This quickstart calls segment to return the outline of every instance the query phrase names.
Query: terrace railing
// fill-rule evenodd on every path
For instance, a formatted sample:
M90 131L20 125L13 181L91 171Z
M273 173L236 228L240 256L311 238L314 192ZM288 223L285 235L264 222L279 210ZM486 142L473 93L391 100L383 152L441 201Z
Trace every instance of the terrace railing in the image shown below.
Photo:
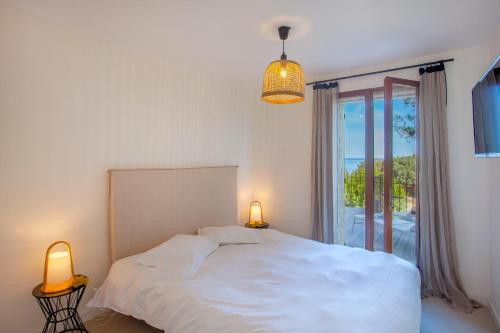
M407 212L414 211L416 202L415 197L416 196L415 185L413 181L404 181L397 179L393 179L392 184L392 191L393 212ZM345 205L348 207L354 207L363 208L365 204L365 182L364 175L356 174L346 173L344 177L344 191ZM383 175L379 175L374 178L375 200L375 212L379 213L383 211L383 202L384 198L383 183Z

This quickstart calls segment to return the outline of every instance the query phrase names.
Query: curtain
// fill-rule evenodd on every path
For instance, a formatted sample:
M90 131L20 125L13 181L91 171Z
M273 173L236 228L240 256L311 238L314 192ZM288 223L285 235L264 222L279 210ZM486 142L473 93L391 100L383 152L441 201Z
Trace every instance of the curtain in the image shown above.
M418 214L420 230L419 239L418 263L422 276L422 287L424 295L445 296L454 308L470 313L474 307L466 295L462 286L458 275L453 220L450 207L447 130L446 107L446 78L443 64L421 71L418 123L418 185L417 189L419 201Z
M312 213L312 239L326 243L339 243L343 233L339 226L339 215L343 213L342 205L343 189L343 148L341 143L343 139L343 116L338 110L338 84L334 83L314 85L313 106L312 155L311 171L312 181L311 205Z

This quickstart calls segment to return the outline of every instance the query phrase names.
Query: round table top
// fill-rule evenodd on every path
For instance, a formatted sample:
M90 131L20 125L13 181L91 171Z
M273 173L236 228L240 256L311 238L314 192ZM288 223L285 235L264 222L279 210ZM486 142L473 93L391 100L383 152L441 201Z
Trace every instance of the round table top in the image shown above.
M248 228L260 229L264 229L269 227L269 223L265 222L261 222L260 224L255 224L247 223L244 225Z
M71 293L78 289L82 286L86 286L89 280L88 276L82 275L75 275L74 278L74 282L73 286L65 290L53 293L43 293L41 290L42 286L42 282L33 289L32 294L34 297L41 298L49 298L63 296Z

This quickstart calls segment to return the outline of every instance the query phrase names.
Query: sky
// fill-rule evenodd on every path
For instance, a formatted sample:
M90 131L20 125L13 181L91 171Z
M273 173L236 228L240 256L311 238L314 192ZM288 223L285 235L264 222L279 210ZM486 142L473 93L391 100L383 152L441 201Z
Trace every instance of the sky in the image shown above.
M365 110L364 102L360 101L355 101L341 104L341 108L343 108L345 115L344 129L345 133L345 158L364 158L365 150L365 120L364 116ZM384 112L384 104L383 99L376 99L374 102L374 118L375 130L374 134L375 154L376 159L383 159L384 129L383 120ZM393 146L394 156L406 156L415 154L415 140L409 142L395 131L393 134ZM393 110L394 114L406 115L415 113L414 107L405 105L402 99L394 99Z

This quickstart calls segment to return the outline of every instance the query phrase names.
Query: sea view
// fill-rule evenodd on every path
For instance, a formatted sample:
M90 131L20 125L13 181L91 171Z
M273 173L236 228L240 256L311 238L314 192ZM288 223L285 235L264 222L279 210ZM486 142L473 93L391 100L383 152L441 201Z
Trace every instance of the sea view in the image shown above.
M349 173L350 173L356 169L359 163L360 163L365 160L361 158L345 158L344 161L345 171Z
M364 158L345 158L344 161L345 171L349 173L350 173L355 170L360 163L364 161ZM375 161L380 160L384 160L381 158L375 158Z

